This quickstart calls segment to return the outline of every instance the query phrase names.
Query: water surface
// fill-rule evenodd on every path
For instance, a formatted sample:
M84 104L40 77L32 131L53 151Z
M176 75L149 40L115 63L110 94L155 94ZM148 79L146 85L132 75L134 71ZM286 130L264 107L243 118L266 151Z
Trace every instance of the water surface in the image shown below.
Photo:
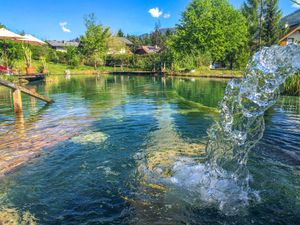
M0 87L0 170L4 175L0 181L0 194L1 210L0 215L11 216L28 214L36 218L37 224L235 224L296 224L300 219L300 174L299 170L300 154L300 99L296 97L281 97L277 104L266 113L266 131L263 138L251 153L248 165L252 178L251 187L259 193L260 201L251 203L246 210L237 215L226 215L217 208L198 199L198 191L189 188L179 189L153 180L145 171L162 172L166 178L172 175L171 168L178 158L192 159L202 161L206 159L204 149L207 139L206 129L218 118L217 104L223 97L227 80L166 78L123 76L72 76L69 80L62 76L48 78L46 83L38 83L31 85L40 93L55 99L55 103L50 106L23 96L24 114L17 117L13 114L9 90ZM187 170L187 180L191 179Z

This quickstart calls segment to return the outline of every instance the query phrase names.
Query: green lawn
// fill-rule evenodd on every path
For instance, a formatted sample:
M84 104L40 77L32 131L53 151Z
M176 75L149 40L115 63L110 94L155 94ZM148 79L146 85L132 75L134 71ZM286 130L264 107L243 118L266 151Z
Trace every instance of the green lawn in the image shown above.
M92 74L107 73L117 71L122 71L126 72L131 71L142 71L142 69L136 68L126 68L125 66L122 70L120 67L113 68L115 67L100 66L96 71L92 66L80 65L76 68L72 68L68 65L64 64L47 63L48 69L50 75L64 74L65 70L69 69L73 75L76 74ZM202 77L240 77L243 75L243 71L233 70L211 70L207 67L200 67L193 73L177 72L173 73L169 73L169 75L181 76ZM15 67L19 72L21 74L25 74L25 67L24 63L21 59L20 61L16 62ZM36 70L37 74L41 65L40 61L32 60L32 65Z
M117 71L121 71L121 68L117 67L116 68L112 67L102 66L95 70L93 67L84 65L80 65L77 67L73 68L68 65L64 64L57 63L49 63L47 64L48 70L50 75L64 74L65 70L69 69L71 72L71 74L96 74L100 73ZM25 74L25 66L23 61L17 61L14 68L18 70L20 74ZM35 68L37 73L41 65L40 61L34 60L32 62L32 66ZM125 68L124 66L123 71L133 71L137 69L131 68Z

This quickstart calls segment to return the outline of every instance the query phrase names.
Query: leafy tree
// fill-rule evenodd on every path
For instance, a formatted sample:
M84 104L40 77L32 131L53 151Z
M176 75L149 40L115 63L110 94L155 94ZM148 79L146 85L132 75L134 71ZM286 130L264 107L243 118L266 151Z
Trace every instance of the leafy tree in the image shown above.
M281 17L281 12L279 9L278 4L278 0L265 0L265 10L264 14L263 27L262 38L265 44L265 45L270 46L278 42L278 40L280 33L280 29L279 24Z
M66 53L65 57L68 65L72 67L73 68L78 66L80 62L80 59L77 48L73 46L69 46L65 49L67 50Z
M183 14L181 22L177 27L174 37L169 42L169 47L172 51L175 59L180 60L184 59L187 55L191 55L199 56L205 54L211 56L212 62L224 60L229 57L231 61L238 57L240 49L247 45L247 36L248 36L246 20L240 11L235 9L229 4L227 0L193 0ZM230 65L234 65L232 61Z
M247 20L248 29L249 37L249 45L252 51L256 51L259 47L259 43L261 32L260 20L261 14L259 11L260 9L261 0L246 0L248 1L244 2L241 10L243 14Z
M124 37L125 36L122 30L120 29L119 29L116 35L118 37Z
M107 42L109 37L111 36L110 29L96 22L96 18L94 14L91 14L85 18L86 31L84 35L80 38L80 42L79 49L82 55L89 61L91 61L95 69L96 69L99 64L104 62L104 58L106 54L107 50Z

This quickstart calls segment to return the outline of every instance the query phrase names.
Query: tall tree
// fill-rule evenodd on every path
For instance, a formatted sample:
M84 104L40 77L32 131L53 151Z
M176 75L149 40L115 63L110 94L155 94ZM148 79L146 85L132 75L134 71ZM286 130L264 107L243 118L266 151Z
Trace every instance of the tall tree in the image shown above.
M116 35L118 37L124 37L125 36L122 30L120 29L119 29Z
M161 27L160 22L157 22L155 25L154 32L150 34L151 38L152 44L157 46L162 47L163 41L163 37L161 36L163 36L161 32Z
M259 47L260 33L261 35L260 29L261 31L261 22L260 24L261 18L260 8L261 6L261 0L247 0L247 1L243 3L241 11L247 20L247 23L249 35L249 44L250 48L252 51L256 51Z
M262 38L265 45L270 46L277 43L279 38L280 32L280 30L279 23L282 15L278 5L278 0L265 0L265 9L264 14L263 27Z
M82 37L81 35L79 49L81 53L87 60L92 62L94 66L95 70L99 64L103 62L104 62L104 58L107 52L107 46L108 38L111 36L110 29L96 22L96 18L94 14L89 14L85 19L86 32Z
M213 62L225 60L227 58L234 60L240 51L239 50L245 47L248 43L247 35L248 35L246 19L239 10L237 10L225 0L193 0L183 14L180 25L177 26L175 35L170 42L170 48L175 50L173 51L183 59L184 55L199 54L210 54Z

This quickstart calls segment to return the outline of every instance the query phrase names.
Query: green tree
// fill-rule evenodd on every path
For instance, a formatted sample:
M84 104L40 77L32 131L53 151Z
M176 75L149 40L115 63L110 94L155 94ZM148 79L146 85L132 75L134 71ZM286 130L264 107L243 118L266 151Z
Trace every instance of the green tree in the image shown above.
M118 37L124 37L125 36L122 30L120 29L119 29L116 35Z
M265 0L265 10L264 14L263 27L262 38L265 45L270 46L277 43L278 41L281 29L280 30L279 23L282 15L280 10L278 6L278 0Z
M243 3L241 11L247 20L248 29L249 37L249 44L250 48L253 52L257 50L260 46L259 47L260 33L261 35L260 29L261 31L260 21L261 13L259 12L261 4L261 0L247 0L247 1Z
M238 57L241 48L244 48L248 41L247 37L248 35L246 19L239 10L234 9L232 5L229 4L227 0L193 0L183 14L180 24L177 26L175 34L169 43L169 47L173 52L178 61L191 54L198 56L211 54L212 62L225 60L226 58L230 59L230 65L234 64L233 60Z
M161 27L160 22L157 22L155 25L154 32L152 32L150 36L151 38L152 45L156 45L160 47L164 47L162 46L163 44L163 36L161 32Z
M78 53L78 49L76 47L72 46L69 46L65 49L67 50L65 56L66 60L68 65L73 68L78 66L80 62L80 58Z
M86 33L80 38L80 42L79 49L84 58L92 63L96 70L99 64L104 62L104 59L107 52L107 42L109 37L111 36L110 29L96 22L96 18L94 14L89 14L85 19Z

